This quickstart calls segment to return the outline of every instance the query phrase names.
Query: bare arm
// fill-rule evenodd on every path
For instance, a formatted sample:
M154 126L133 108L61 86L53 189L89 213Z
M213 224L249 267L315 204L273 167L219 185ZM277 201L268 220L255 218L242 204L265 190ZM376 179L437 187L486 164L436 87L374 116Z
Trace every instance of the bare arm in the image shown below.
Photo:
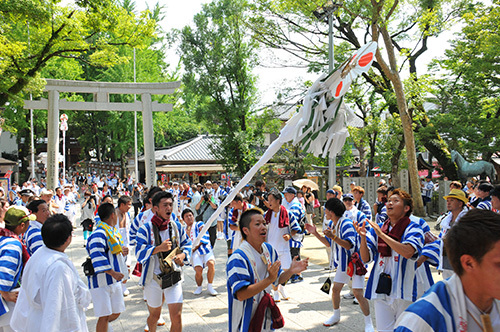
M370 260L370 255L367 243L366 236L367 233L365 223L363 221L361 225L356 221L355 220L354 225L354 226L357 232L360 236L361 241L360 242L360 249L361 259L365 262L369 262Z
M330 244L327 239L319 234L316 228L316 226L308 224L305 225L307 231L312 234L322 243L327 247L330 247Z

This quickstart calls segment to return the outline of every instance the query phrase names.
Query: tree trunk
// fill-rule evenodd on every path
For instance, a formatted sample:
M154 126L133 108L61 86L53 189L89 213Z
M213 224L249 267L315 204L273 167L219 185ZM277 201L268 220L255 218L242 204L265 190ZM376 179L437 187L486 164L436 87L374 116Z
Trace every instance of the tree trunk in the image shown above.
M399 175L399 160L403 149L405 145L405 141L403 137L402 136L398 146L398 147L394 152L394 153L391 159L391 172L392 186L396 188L400 188L401 187L401 183Z
M384 41L390 65L390 67L386 64L378 48L376 54L377 60L382 67L384 71L391 81L396 95L398 108L401 119L406 148L410 183L411 188L410 193L414 201L414 213L419 216L424 216L424 211L423 202L421 196L418 174L414 134L412 126L412 120L408 110L406 99L402 82L399 75L397 63L391 38L385 26L378 26L378 19L380 11L374 11L374 22L372 26L373 30L373 40L378 42L379 33L381 33ZM375 10L381 10L380 2Z

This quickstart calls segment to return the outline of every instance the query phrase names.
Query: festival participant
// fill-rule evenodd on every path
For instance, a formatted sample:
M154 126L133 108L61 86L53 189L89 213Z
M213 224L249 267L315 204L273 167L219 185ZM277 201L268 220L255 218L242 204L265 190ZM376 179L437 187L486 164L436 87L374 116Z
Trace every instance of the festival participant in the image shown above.
M443 279L447 279L453 275L453 270L447 257L443 247L443 239L450 229L459 222L459 221L469 210L467 206L468 201L463 191L458 189L452 189L448 195L443 197L447 201L446 205L448 213L441 222L441 230L439 236L440 240L438 240L440 248L440 257L438 269L443 272Z
M302 205L296 196L297 191L293 187L289 187L284 190L283 194L285 198L283 202L283 206L287 209L287 211L293 215L295 220L299 223L300 229L295 235L293 235L289 241L291 258L293 260L296 256L300 261L300 250L303 246L304 235L306 232L305 226L306 220L306 211L302 207ZM298 275L293 275L290 279L291 283L299 282L303 280L303 278L300 274Z
M9 207L9 204L7 199L3 197L1 197L0 200L0 228L4 228L5 226L4 220L5 214Z
M147 330L152 332L156 331L158 321L161 315L163 303L167 301L171 324L170 331L177 332L182 331L182 307L183 299L181 277L181 267L184 261L188 262L191 250L191 242L184 229L179 222L172 219L173 197L170 192L159 192L153 196L152 201L154 216L139 228L136 239L136 254L138 262L143 266L140 285L144 286L144 291L147 302L149 313L147 321ZM167 256L172 264L168 266L164 262Z
M33 199L34 195L33 191L30 189L24 189L19 192L20 199L18 201L17 199L16 205L26 207L32 199Z
M215 276L215 257L210 243L210 239L208 233L205 233L200 242L197 246L192 248L191 259L191 264L195 271L195 280L198 288L194 291L194 295L200 295L202 292L203 274L203 270L206 266L208 268L207 277L208 284L207 289L210 294L214 296L218 295L218 292L214 289L212 284ZM192 212L189 208L182 211L182 219L185 223L186 232L190 238L192 244L203 228L204 224L203 222L196 222Z
M465 214L456 225L449 230L444 240L446 251L453 269L456 274L448 279L438 282L421 298L416 302L408 307L404 313L400 316L396 325L396 332L406 332L447 331L451 332L468 331L474 332L485 331L500 331L500 216L491 211L479 209L473 209Z
M75 194L74 194L70 185L66 185L63 190L65 201L64 213L68 218L71 222L73 226L73 228L76 228L76 204L77 198Z
M432 232L427 222L422 218L420 218L412 214L410 216L410 220L420 225L421 228L424 235L424 244L422 248L421 254L417 261L416 279L417 287L417 298L420 298L434 283L434 281L430 267L431 265L437 268L440 260L440 241Z
M377 197L377 201L373 206L373 210L375 213L375 219L377 223L384 223L387 218L387 212L386 206L388 194L388 190L387 186L383 185L376 189Z
M154 214L152 210L152 197L157 193L163 191L158 187L151 187L146 196L144 200L144 206L142 211L135 217L130 226L129 235L129 241L130 245L136 245L136 238L138 229L145 223L151 220Z
M98 319L96 327L96 332L104 332L108 331L109 323L117 319L125 309L123 294L121 283L126 276L127 271L123 256L128 254L128 248L124 247L120 234L116 231L117 217L114 206L109 203L102 203L97 210L101 221L97 225L95 230L89 238L87 245L87 252L91 259L96 274L88 276L88 286L90 290L94 306L94 314Z
M129 230L131 219L129 211L132 206L132 198L129 196L124 195L124 196L119 197L117 204L116 212L118 220L116 227L121 236L124 246L128 248L129 246ZM130 293L126 286L127 279L122 282L123 295L127 297ZM128 270L131 263L131 259L129 255L126 255L126 259L125 259Z
M245 201L240 193L235 195L231 204L231 208L228 214L228 224L231 231L231 237L228 241L228 257L238 248L241 243L242 238L239 226L239 221L241 217L242 213L248 209L253 208L253 206Z
M221 187L219 182L217 181L212 182L213 196L220 205L221 201L221 197L223 197L227 194L225 190ZM217 221L217 239L220 240L224 239L224 217L222 213L218 216Z
M495 212L500 213L500 185L498 185L494 187L494 188L491 192L491 200L492 208Z
M27 231L23 236L24 242L27 248L30 255L33 255L43 244L41 233L41 229L44 223L50 216L50 212L47 203L43 200L35 200L29 203L27 207L30 212L36 216L36 220L31 221Z
M227 263L226 269L227 273L227 286L229 305L229 332L248 332L251 325L262 324L262 331L269 331L272 320L269 316L269 310L265 310L266 317L257 317L256 311L265 294L269 294L270 286L284 283L294 274L298 274L307 269L308 263L308 258L300 261L293 260L288 270L282 270L277 251L269 243L265 243L268 233L265 220L262 215L263 211L254 207L242 213L239 224L240 229L243 239L241 246L232 254ZM273 300L267 295L267 300Z
M357 209L354 203L354 198L353 194L347 193L349 194L344 194L342 197L342 201L345 206L346 209L343 216L348 219L349 219L353 221L360 222L364 221L367 217L365 214Z
M97 198L94 196L87 190L84 194L84 201L81 206L82 211L81 214L81 226L83 227L84 247L86 245L88 238L92 232L94 225L94 215L96 208L96 202Z
M212 184L209 180L205 184L205 188L202 194L202 198L195 207L195 208L200 216L201 214L203 223L209 222L208 221L217 208L219 203L213 196ZM209 235L212 248L214 248L217 237L217 220L214 220L210 226L208 230Z
M53 204L54 209L54 213L62 214L64 213L64 209L66 205L66 200L60 187L57 187L55 191L55 195L53 196L54 206Z
M344 204L337 198L331 198L325 204L325 213L330 221L328 227L324 232L325 236L321 236L314 225L306 225L307 230L321 241L326 247L330 247L332 251L330 265L336 268L332 291L333 315L322 324L325 326L331 326L337 324L340 320L340 293L344 285L348 283L351 278L347 273L348 263L352 254L357 251L356 244L357 246L356 232L352 220L345 217L344 215L346 208ZM364 275L358 275L354 273L352 276L352 291L358 302L364 316L365 326L365 332L374 332L368 301L363 295L364 282L365 278Z
M492 209L491 198L490 193L493 189L493 185L487 182L485 182L480 184L477 188L476 194L479 199L480 197L481 201L477 205L477 209L493 210Z
M426 179L425 183L422 179L421 184L421 193L424 206L424 207L426 209L426 213L427 215L431 214L429 213L427 205L432 199L434 188L434 184L432 181L432 176L429 171L429 173L426 178Z
M293 214L286 210L286 209L282 204L282 194L275 190L270 190L267 201L269 208L264 217L268 226L267 240L272 247L277 251L281 265L285 269L289 269L292 261L290 251L289 240L297 233L301 231L301 229ZM273 286L274 293L273 297L275 302L280 302L280 293L283 300L288 300L289 298L284 287L281 283L276 287Z
M18 297L18 293L16 289L18 287L23 267L25 266L30 256L26 248L19 238L28 229L30 220L35 220L36 216L30 214L26 208L21 206L11 206L6 212L4 218L5 228L0 228L0 328L0 332L8 332L13 331L10 326L10 321L14 307Z
M356 208L363 213L364 213L369 220L372 220L372 213L371 208L368 202L362 198L364 197L365 191L362 187L358 186L355 186L352 190L352 195L354 196L355 204Z
M423 232L419 224L411 221L409 217L413 208L413 201L409 194L402 190L396 188L386 203L388 220L380 225L367 219L371 228L367 230L365 224L354 223L356 230L360 236L360 252L363 262L367 263L374 262L366 288L365 297L370 300L374 300L374 305L377 328L380 332L393 330L395 322L399 316L410 304L416 300L417 288L415 280L415 272L417 268L417 259L421 252L424 240Z
M31 258L26 265L23 274L23 281L11 321L11 325L14 330L20 332L72 331L79 331L84 332L88 331L84 309L88 307L91 301L90 293L87 287L81 280L72 262L64 252L72 240L72 225L68 218L60 213L46 220L40 233L44 244Z
M335 189L331 189L327 190L326 195L326 201L327 201L332 198L338 198L343 196L341 193L342 192L340 186L335 186L333 187L339 187L341 191L336 191ZM322 213L324 214L322 226L322 231L324 232L326 228L327 230L329 223L330 225L330 220L328 220L326 213ZM325 247L326 251L327 251L328 261L331 262L331 250L329 247ZM325 270L329 270L331 269L330 265L329 267L325 267ZM354 295L351 296L350 299L354 298ZM324 212L324 208L323 206L323 210ZM340 192L340 196L339 195Z

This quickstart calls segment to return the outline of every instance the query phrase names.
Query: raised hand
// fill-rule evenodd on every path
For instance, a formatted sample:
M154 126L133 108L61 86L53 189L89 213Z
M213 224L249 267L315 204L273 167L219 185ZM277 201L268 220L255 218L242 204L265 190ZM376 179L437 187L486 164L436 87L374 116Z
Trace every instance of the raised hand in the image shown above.
M336 230L334 229L328 228L323 231L325 232L323 232L326 237L333 239L335 236L336 238Z
M306 222L305 227L307 231L308 232L314 235L318 233L315 225L311 224L307 224Z
M281 264L281 262L279 261L277 261L272 264L269 264L267 269L268 273L268 277L271 282L273 282L277 279Z
M360 236L365 237L366 237L367 232L366 230L365 221L357 222L359 221L354 221L353 225L354 225L356 231ZM366 220L368 220L367 218Z

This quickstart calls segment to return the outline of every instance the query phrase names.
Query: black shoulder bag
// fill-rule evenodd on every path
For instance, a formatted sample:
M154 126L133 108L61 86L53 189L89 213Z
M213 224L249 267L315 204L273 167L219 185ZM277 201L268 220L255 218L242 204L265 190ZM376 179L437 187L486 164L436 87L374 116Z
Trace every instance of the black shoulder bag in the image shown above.
M161 273L158 275L154 274L155 281L159 284L162 289L168 288L178 283L181 279L181 272L175 270L164 261L174 250L176 254L180 251L177 245L177 241L172 241L172 227L176 227L169 224L169 237L172 243L172 247L170 251L166 252L160 252L157 254L159 260ZM155 243L156 246L160 245L162 242L160 238L158 226L152 224Z

